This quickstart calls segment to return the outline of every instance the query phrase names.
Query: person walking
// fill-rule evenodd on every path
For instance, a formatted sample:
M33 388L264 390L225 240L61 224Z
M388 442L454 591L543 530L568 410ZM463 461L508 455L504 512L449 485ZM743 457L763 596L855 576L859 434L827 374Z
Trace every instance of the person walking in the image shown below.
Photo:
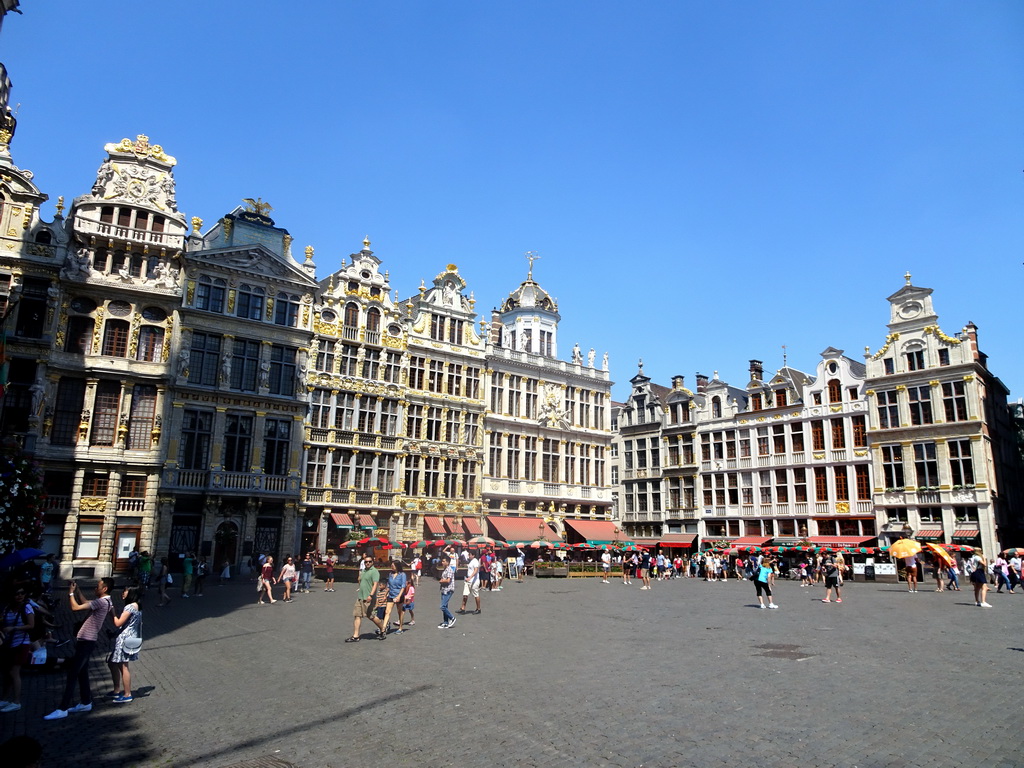
M167 588L171 578L168 566L165 558L160 558L156 576L157 582L159 600L158 607L163 607L171 602L171 598L167 592Z
M195 565L196 562L194 553L188 553L182 561L183 573L183 579L181 595L184 599L189 597L193 582Z
M142 597L137 587L126 587L121 594L125 604L120 615L113 618L114 625L121 630L115 641L114 647L108 659L108 666L110 670L113 684L113 703L129 703L133 701L129 663L138 660L142 639L142 614L140 605Z
M652 567L652 559L648 550L644 550L641 555L638 572L642 580L641 590L651 590L651 576L650 572Z
M466 606L470 595L474 598L476 607L475 614L481 614L480 589L480 561L474 555L467 565L467 572L465 578L461 608L457 611L460 615L466 613Z
M325 592L335 592L334 583L335 581L334 568L336 560L333 551L328 551L324 561L325 569Z
M825 579L826 595L822 600L823 604L832 602L831 598L832 590L835 589L836 595L836 603L842 603L841 592L841 575L839 567L835 560L831 555L827 555L822 562L822 567Z
M395 603L399 614L396 624L398 628L397 633L403 632L404 614L408 613L411 619L408 624L410 627L415 625L415 619L414 615L416 586L414 582L410 580L406 586L403 601Z
M606 550L601 553L602 573L603 571L602 583L610 583L609 578L611 567L611 553Z
M449 603L455 589L455 567L451 558L447 553L441 556L442 573L439 580L441 597L440 604L442 615L442 623L438 625L438 629L448 629L456 622L456 618L449 609Z
M92 698L90 686L88 663L95 647L99 631L112 607L109 593L114 586L112 578L104 577L97 582L94 600L84 601L76 581L70 584L69 601L71 610L75 612L89 612L76 636L75 653L67 668L67 677L64 691L60 704L57 709L45 716L43 720L54 720L66 718L69 713L79 713L92 711ZM79 688L80 698L79 704L72 706L71 702L76 682Z
M201 556L195 566L195 573L194 592L195 596L199 597L203 596L203 591L209 568L206 556Z
M526 568L525 561L525 553L521 548L517 548L516 561L517 581L522 584Z
M296 572L293 558L289 555L281 568L277 579L277 583L284 582L284 595L283 602L289 602L293 601L291 595Z
M779 607L773 602L772 593L772 585L774 582L774 559L766 557L761 560L754 582L758 602L761 609L776 609ZM768 597L768 602L767 607L764 602L763 596Z
M153 566L153 559L148 551L144 551L140 554L139 567L139 584L143 592L150 587L151 582L151 578Z
M409 580L405 572L404 563L398 560L392 560L387 582L387 593L385 611L383 622L384 632L387 632L391 618L391 614L395 607L396 603L401 604L405 598L405 591Z
M273 556L267 556L263 561L258 579L258 604L263 604L264 592L269 599L270 604L276 603L276 599L273 598L272 589L274 579Z
M357 597L353 609L354 627L352 637L345 639L346 643L360 642L360 630L362 618L369 618L378 628L378 634L381 628L380 622L376 615L376 597L380 574L374 563L374 556L368 553L363 556L361 562L363 567L360 572L357 588ZM386 637L386 634L379 634L380 637Z
M419 587L423 561L421 555L415 555L411 564L411 570L412 582L415 587Z
M961 591L958 580L959 571L959 567L956 561L954 561L948 565L947 571L948 581L946 588L952 591Z
M974 591L975 603L977 607L988 608L993 607L986 600L988 590L989 590L986 561L982 552L979 549L969 561L971 569L969 579L972 585Z
M1013 593L1013 589L1009 577L1009 566L1007 561L1003 556L1002 551L996 557L993 563L993 573L995 577L997 586L997 594L1002 594L1004 585L1007 589L1008 593Z
M23 585L14 586L10 599L5 604L2 615L2 639L3 697L0 701L0 713L10 713L18 711L22 708L20 700L22 686L21 677L21 668L31 663L32 643L30 634L35 626L37 618L27 596L27 588Z

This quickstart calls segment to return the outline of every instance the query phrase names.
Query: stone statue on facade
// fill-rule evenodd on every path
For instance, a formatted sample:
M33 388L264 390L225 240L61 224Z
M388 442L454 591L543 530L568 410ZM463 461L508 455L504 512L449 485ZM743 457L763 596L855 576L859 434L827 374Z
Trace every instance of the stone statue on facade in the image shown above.
M582 354L581 349L578 343L575 343L572 352L572 364L582 364Z

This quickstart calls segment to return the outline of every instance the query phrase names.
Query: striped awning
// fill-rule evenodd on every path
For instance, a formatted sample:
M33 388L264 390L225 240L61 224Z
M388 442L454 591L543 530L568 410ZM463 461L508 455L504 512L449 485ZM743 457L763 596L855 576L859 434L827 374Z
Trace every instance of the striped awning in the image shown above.
M478 521L475 517L464 517L462 521L462 525L465 532L468 537L484 536L484 533Z
M919 530L915 536L915 538L922 539L942 539L944 534L943 529L939 528L940 529L925 529Z
M443 538L445 533L445 529L440 517L436 516L425 516L424 521L431 537Z
M340 513L331 513L330 516L331 522L338 527L345 527L349 528L353 527L353 522L351 518L348 514Z
M972 539L977 537L981 534L979 529L956 529L953 533L953 538L961 538Z
M375 529L376 527L376 523L372 516L365 514L359 514L356 520L357 527Z

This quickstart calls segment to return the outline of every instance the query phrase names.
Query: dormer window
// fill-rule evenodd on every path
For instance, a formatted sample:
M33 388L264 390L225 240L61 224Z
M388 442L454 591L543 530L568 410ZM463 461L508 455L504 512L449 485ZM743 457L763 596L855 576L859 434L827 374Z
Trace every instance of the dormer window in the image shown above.
M777 407L784 407L788 405L787 397L787 393L785 389L775 390L775 402Z
M722 408L721 401L720 397L716 396L712 398L712 418L721 418L722 414Z
M751 409L754 411L759 411L763 409L762 395L759 393L754 393L751 397Z

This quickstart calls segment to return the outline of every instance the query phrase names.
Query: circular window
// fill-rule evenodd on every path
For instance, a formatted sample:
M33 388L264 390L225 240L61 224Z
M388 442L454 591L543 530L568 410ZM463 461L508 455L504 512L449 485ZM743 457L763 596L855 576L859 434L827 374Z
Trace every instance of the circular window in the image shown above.
M388 327L388 331L390 335L395 336L399 336L401 333L401 328L398 324L393 324Z
M830 361L826 367L827 371L831 374L835 374L838 369L838 364L834 361Z
M165 320L167 316L166 312L162 309L154 306L144 308L141 315L145 320L153 322L161 322Z
M371 277L371 273L365 270L360 273L361 278L365 280L369 280Z
M123 301L110 301L107 307L107 311L112 315L118 317L123 317L127 316L131 313L132 307L130 303Z
M80 296L74 298L70 303L71 310L81 313L92 313L96 308L96 303L90 298Z
M330 310L324 310L321 314L321 318L323 322L332 323L336 321L337 317L336 313Z

